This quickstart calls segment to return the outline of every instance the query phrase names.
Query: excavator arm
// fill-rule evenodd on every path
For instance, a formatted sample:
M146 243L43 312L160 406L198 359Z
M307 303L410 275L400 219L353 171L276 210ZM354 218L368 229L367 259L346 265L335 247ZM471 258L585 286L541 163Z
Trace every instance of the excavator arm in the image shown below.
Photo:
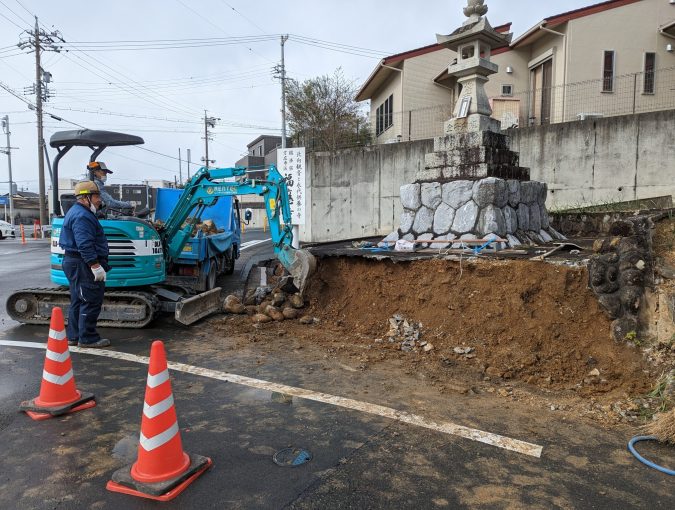
M261 180L248 179L245 168L217 168L213 169L201 168L192 178L185 188L176 206L165 223L160 235L163 241L166 263L174 262L181 254L183 248L190 238L194 224L199 222L205 209L215 204L219 198L226 196L243 195L258 195L263 197L275 254L293 277L295 286L302 293L309 277L314 272L316 265L315 259L309 252L292 248L293 236L292 232L290 207L288 201L288 192L285 180L273 164L269 169L267 179ZM186 223L190 217L192 222Z

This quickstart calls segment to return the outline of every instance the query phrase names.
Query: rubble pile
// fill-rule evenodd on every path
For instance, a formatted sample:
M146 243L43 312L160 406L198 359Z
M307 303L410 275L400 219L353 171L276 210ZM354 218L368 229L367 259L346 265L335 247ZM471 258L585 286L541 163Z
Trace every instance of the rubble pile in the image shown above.
M401 314L396 314L388 320L389 330L386 335L389 343L398 344L400 350L406 352L418 352L420 349L424 352L431 352L435 347L430 343L420 339L422 327L422 322L416 323L405 318ZM378 343L384 342L381 338Z
M297 293L288 293L278 288L264 287L256 287L255 291L246 296L243 302L240 298L234 295L228 295L224 301L223 312L234 314L247 314L256 325L275 321L294 320L298 319L301 324L314 324L320 322L316 318L302 313L305 303L301 295Z

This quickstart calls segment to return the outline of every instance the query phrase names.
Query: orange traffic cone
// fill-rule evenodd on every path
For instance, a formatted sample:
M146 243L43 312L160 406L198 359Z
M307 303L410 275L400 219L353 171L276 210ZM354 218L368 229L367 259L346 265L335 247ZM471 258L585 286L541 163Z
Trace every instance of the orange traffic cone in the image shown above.
M168 501L176 497L199 476L213 464L210 458L184 452L180 435L169 376L164 345L160 340L152 343L137 460L133 465L124 467L115 472L106 486L108 490L161 501Z
M33 420L42 420L90 408L96 405L94 394L79 392L76 388L64 325L63 313L61 307L54 307L52 311L44 368L39 396L29 401L25 401L20 404L20 410L26 412Z

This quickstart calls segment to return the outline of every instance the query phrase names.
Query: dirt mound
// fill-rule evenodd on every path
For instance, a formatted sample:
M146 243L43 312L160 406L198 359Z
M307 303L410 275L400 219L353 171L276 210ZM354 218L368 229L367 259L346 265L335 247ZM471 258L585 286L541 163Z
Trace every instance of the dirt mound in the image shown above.
M311 313L321 320L321 324L343 333L342 341L373 345L380 349L397 350L402 359L431 371L455 366L473 370L478 377L518 380L552 390L573 389L581 395L633 395L647 391L651 383L646 364L635 348L614 343L610 338L610 322L587 287L587 274L585 269L536 262L494 261L459 262L435 260L396 263L353 258L329 258L321 260L318 271L307 293ZM422 323L419 339L434 346L426 349L420 343L410 352L402 352L400 343L390 342L386 336L393 316L406 319L411 323Z

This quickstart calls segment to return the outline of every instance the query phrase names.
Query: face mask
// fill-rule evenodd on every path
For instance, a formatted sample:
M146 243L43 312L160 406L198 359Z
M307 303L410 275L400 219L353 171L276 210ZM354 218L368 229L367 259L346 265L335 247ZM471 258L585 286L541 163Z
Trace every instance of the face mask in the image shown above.
M104 183L107 181L107 175L102 175L104 176L99 177L99 180Z
M92 212L92 213L96 214L97 213L97 209L95 205L91 204L90 205L89 207Z

